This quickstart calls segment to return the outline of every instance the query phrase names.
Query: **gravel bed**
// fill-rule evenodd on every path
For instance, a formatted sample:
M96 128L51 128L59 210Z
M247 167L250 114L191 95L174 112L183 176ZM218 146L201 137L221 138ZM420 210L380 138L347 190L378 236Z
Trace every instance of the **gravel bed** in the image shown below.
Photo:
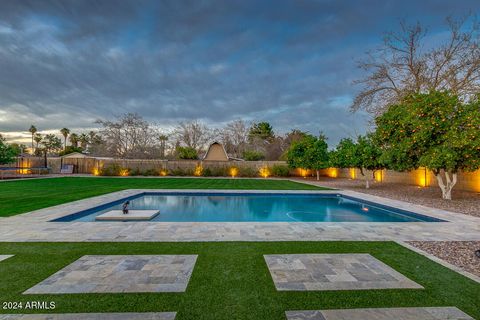
M462 269L478 276L480 276L480 259L475 254L475 250L480 250L480 241L439 241L431 242L411 241L407 243L424 251L429 253Z
M423 188L415 186L405 185L395 183L379 182L374 182L370 184L370 189L366 189L364 181L338 178L328 178L322 177L318 183L322 186L349 190L407 202L450 211L462 213L473 216L480 217L480 193L457 190L453 189L452 194L452 200L443 200L441 197L441 190L437 187L429 187ZM316 180L307 179L308 181L317 183Z
M407 202L450 211L461 213L473 216L480 217L480 193L457 190L453 189L452 194L452 200L445 200L441 199L441 190L437 187L432 187L422 188L414 186L382 182L375 182L371 183L370 189L366 189L364 181L338 178L326 178L322 177L318 184L327 187L349 190ZM475 275L480 276L480 259L475 256L475 250L480 250L480 241L415 241L407 243L416 247ZM317 184L315 180L308 179L308 181Z

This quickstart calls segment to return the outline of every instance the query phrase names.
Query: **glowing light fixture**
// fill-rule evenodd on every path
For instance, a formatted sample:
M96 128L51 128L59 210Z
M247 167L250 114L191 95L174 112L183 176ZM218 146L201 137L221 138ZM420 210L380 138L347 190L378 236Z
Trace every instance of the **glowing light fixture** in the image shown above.
M119 175L124 177L129 175L129 170L127 169L122 169L119 171Z
M239 172L238 168L234 167L231 167L229 170L230 175L233 179L234 178L238 175L238 170Z
M384 177L384 173L383 170L377 170L374 175L375 181L379 182L383 182Z
M168 172L166 169L162 169L161 171L160 169L160 175L163 176L167 176Z
M201 176L203 172L203 168L201 164L197 164L194 171L194 175L197 176Z
M99 176L100 174L101 173L99 168L95 168L92 170L92 174L95 176Z
M356 179L356 170L355 168L351 168L350 167L349 172L351 179Z
M266 178L271 175L270 170L267 166L265 166L261 168L260 167L259 172L260 176L264 177L265 178Z
M336 168L329 168L328 167L327 172L328 177L335 178L339 177L338 176L338 169Z

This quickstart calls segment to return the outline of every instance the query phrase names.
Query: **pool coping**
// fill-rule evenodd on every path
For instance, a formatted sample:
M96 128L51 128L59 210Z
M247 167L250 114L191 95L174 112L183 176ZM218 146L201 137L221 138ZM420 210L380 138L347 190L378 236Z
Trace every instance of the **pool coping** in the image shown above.
M38 210L14 216L0 219L0 242L23 242L27 241L70 242L108 241L112 242L141 241L170 241L174 242L185 241L189 242L202 241L333 241L337 240L358 241L480 241L480 218L453 212L431 208L346 190L240 190L218 189L127 189ZM48 222L51 220L123 198L145 192L188 193L226 193L233 194L246 193L267 194L271 193L294 194L340 194L419 214L449 221L447 222L279 222L100 222Z
M277 192L256 192L253 190L247 192L243 192L236 190L238 192L233 193L226 190L222 192L218 191L212 192L182 192L181 190L169 191L151 191L139 192L131 196L123 197L110 201L105 202L100 205L81 210L74 213L61 216L48 221L51 222L88 222L76 220L93 213L88 211L99 210L103 210L119 203L120 201L133 200L146 195L188 195L190 194L202 196L215 195L213 196L246 195L274 195L278 196L287 195L299 195L333 197L331 196L341 197L347 200L355 201L372 207L376 207L385 210L390 211L394 214L403 215L415 219L431 219L431 221L407 221L410 222L450 222L444 218L433 217L430 215L422 214L372 201L366 200L339 192L330 192L308 192L284 192L281 190ZM308 223L305 221L292 221L286 220L284 221L163 221L166 222L176 222L180 223L189 222L249 222L299 222ZM347 221L332 221L332 223L339 222L349 222ZM161 221L150 221L153 222L163 222ZM394 223L401 222L406 223L402 221L398 221ZM395 210L400 211L395 213Z

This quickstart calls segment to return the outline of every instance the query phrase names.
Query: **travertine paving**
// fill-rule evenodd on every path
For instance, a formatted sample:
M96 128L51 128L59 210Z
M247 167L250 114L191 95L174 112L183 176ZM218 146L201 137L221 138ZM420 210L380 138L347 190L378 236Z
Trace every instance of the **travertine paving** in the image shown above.
M0 262L9 258L13 256L14 255L0 255Z
M0 218L0 242L23 242L32 241L61 242L67 241L76 242L91 242L106 241L110 242L165 241L327 241L331 240L372 241L384 241L388 240L405 241L471 241L480 240L480 218L411 204L350 191L303 191L235 190L178 190L183 193L213 192L244 193L277 193L324 194L328 193L341 194L446 220L450 222L413 222L397 223L377 222L373 223L353 222L330 222L213 222L123 222L50 222L51 220L107 203L146 192L176 192L168 189L130 189L90 198L7 218Z
M472 320L474 319L455 307L428 307L426 308L390 308L368 309L354 309L332 310L295 311L287 311L286 314L288 320L371 320Z
M285 255L264 255L266 262L276 287L280 291L338 290L386 289L399 288L403 288L422 289L423 287L407 278L401 274L375 258L368 254L287 254Z
M82 313L60 314L8 314L0 315L0 320L175 320L176 312L158 312L156 313Z
M197 255L86 255L61 270L50 277L24 292L24 294L73 293L109 293L142 292L185 292L196 261Z

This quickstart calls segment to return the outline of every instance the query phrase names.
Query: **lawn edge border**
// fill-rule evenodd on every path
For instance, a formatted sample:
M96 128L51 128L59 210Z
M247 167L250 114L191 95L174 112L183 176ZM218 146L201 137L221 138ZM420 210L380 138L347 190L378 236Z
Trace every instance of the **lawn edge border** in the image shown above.
M480 277L473 274L461 268L450 263L431 254L407 243L405 241L395 240L396 243L402 246L423 256L447 268L464 276L480 284Z

